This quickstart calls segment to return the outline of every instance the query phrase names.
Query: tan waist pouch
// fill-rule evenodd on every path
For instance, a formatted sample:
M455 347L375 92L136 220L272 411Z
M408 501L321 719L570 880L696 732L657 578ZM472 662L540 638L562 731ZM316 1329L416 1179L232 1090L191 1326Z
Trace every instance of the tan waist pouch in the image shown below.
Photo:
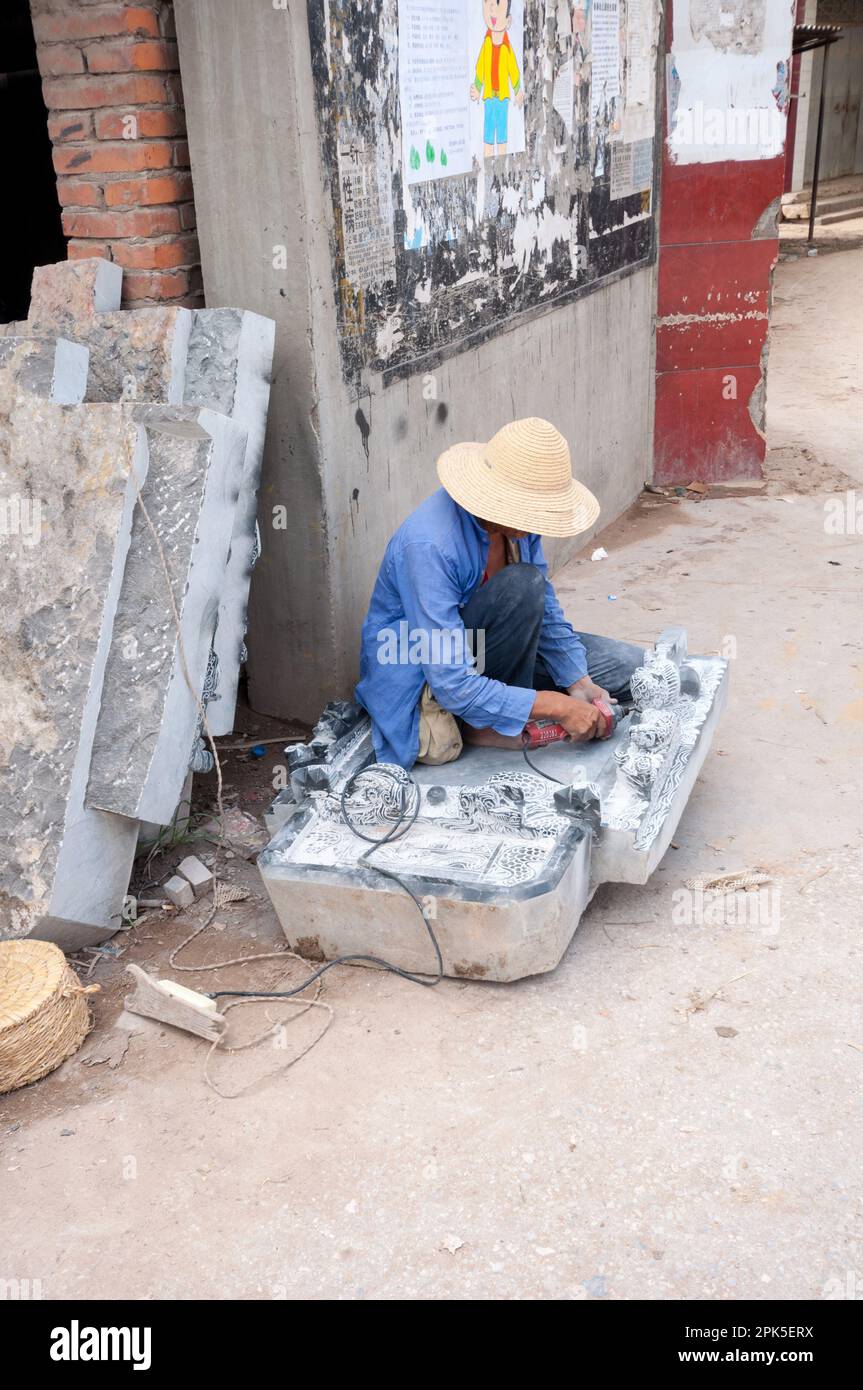
M457 759L463 749L463 742L457 721L454 716L439 705L427 683L423 689L420 704L419 747L418 762L433 766L443 765Z

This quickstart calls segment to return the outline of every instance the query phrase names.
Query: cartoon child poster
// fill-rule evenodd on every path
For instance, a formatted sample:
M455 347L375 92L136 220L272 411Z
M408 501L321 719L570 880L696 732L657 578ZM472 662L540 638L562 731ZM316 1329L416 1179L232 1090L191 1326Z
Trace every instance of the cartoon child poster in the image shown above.
M468 23L472 76L469 92L471 103L471 145L475 156L482 161L525 150L523 42L524 0L466 0L469 18Z
M523 48L524 0L398 0L399 32L398 69L405 185L470 173L488 161L525 150Z

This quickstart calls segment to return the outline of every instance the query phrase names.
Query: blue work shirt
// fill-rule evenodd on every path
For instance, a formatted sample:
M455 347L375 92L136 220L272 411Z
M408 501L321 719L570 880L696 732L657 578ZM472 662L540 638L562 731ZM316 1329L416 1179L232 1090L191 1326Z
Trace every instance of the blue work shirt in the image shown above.
M440 706L477 728L490 727L504 735L519 735L529 717L537 692L508 685L477 673L464 643L464 627L459 611L475 591L486 569L490 539L484 528L441 487L409 516L388 543L362 629L359 684L355 696L372 718L374 745L378 761L412 767L419 751L419 701L426 681ZM538 651L555 685L565 689L588 673L584 646L564 615L549 579L540 536L531 534L517 541L521 561L535 566L546 577L545 612ZM436 633L463 639L452 643L431 640ZM393 644L399 644L400 659L392 661Z

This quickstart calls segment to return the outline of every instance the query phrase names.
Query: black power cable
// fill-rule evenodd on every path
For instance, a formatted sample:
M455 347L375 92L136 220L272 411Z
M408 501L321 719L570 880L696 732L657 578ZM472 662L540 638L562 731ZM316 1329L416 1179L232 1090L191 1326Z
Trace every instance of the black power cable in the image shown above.
M420 789L408 773L405 781L386 766L373 765L355 772L345 784L340 797L340 808L345 823L356 837L369 843L371 847L359 857L358 863L398 883L416 905L432 943L437 958L437 974L429 980L375 956L364 954L349 954L340 956L326 963L313 973L300 985L290 990L273 992L225 990L208 993L207 997L214 999L227 997L270 999L289 998L301 993L329 970L340 964L358 962L374 965L409 981L427 987L438 985L443 977L443 963L439 944L421 901L406 882L396 873L371 862L368 858L376 849L400 839L412 828L418 817L421 804ZM351 819L347 803L350 794L359 778L368 772L383 773L398 784L400 792L400 804L397 821L384 836L378 838L362 832ZM415 792L412 811L408 806L408 786Z
M528 751L530 744L530 736L523 732L522 739L522 750L525 761L528 767L537 774L559 785L565 785L561 779L547 772L533 762L529 756Z

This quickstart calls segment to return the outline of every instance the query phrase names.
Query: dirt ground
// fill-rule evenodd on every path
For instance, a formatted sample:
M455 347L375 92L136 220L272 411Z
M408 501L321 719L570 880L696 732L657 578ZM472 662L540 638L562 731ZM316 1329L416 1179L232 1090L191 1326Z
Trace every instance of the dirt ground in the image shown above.
M777 273L768 392L770 460L766 485L695 503L648 496L600 537L610 559L571 563L557 585L576 625L649 643L669 621L688 626L692 651L733 653L731 695L722 724L670 851L647 887L603 886L587 912L556 972L509 986L450 981L431 991L364 968L331 971L321 998L333 1009L330 1030L290 1069L285 1065L318 1035L329 1015L312 1009L263 1046L209 1058L212 1079L224 1091L252 1087L238 1099L221 1099L204 1079L207 1043L122 1013L128 961L167 975L167 953L193 929L196 914L151 915L91 960L97 1025L82 1051L51 1077L2 1100L1 1276L39 1282L43 1298L539 1299L817 1298L863 1287L863 1225L859 1162L863 1023L860 1016L863 697L860 608L863 538L825 530L825 501L863 486L863 413L860 408L863 249L782 262ZM697 926L676 920L674 890L694 874L760 868L772 874L770 920ZM181 960L212 961L276 948L281 937L254 866L239 849L225 870L254 896L226 909ZM256 816L269 799L279 743L261 759L226 753L227 803ZM297 962L267 962L216 973L241 988L301 977ZM235 1036L250 1038L292 1011L285 1004L241 1008ZM279 738L282 729L245 714L244 733ZM189 974L184 982L212 989L214 974ZM199 779L197 804L212 797L212 779Z

